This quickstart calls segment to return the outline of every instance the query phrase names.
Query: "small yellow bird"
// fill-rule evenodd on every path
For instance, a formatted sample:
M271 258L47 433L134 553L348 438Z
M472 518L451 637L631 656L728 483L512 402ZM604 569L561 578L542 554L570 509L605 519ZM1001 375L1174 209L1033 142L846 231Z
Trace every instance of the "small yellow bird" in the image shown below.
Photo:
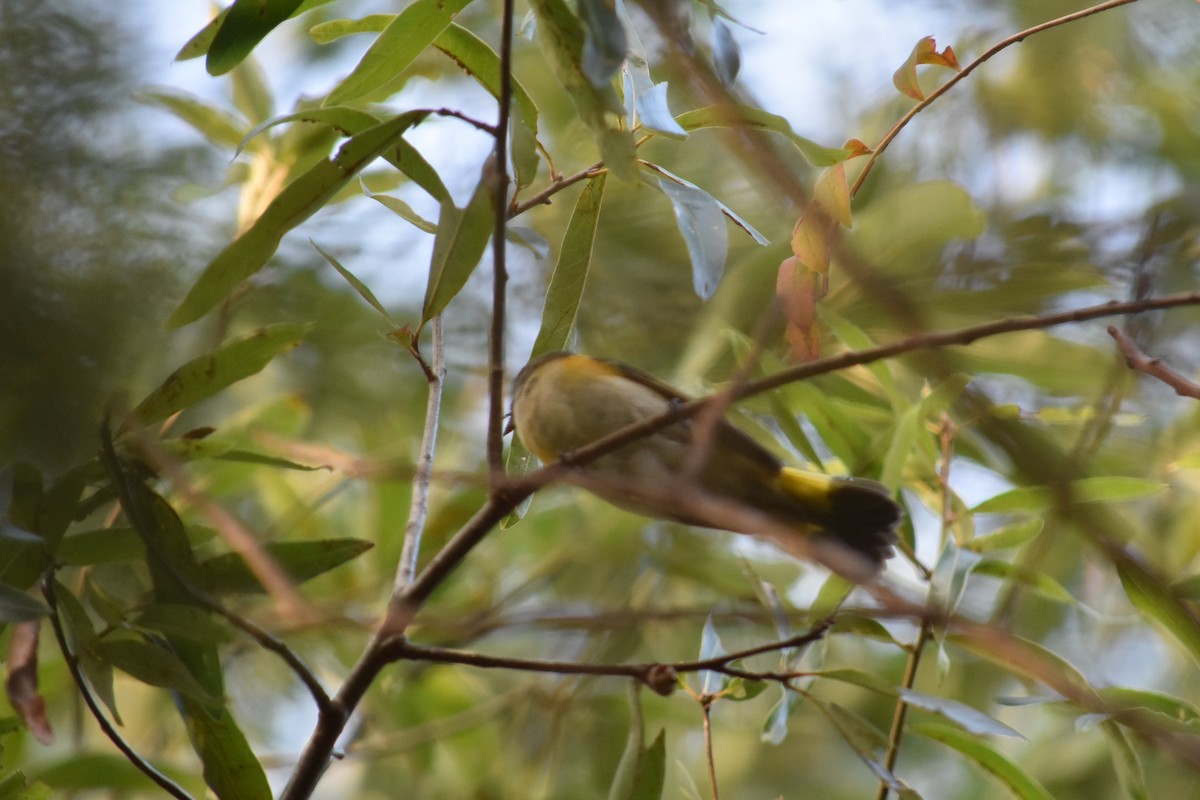
M874 577L892 554L901 510L883 486L870 480L834 477L784 467L774 455L724 419L717 421L703 441L703 425L690 418L632 442L574 469L571 480L619 507L650 516L757 535L800 557L815 557L852 578ZM524 445L547 464L632 424L659 415L690 399L644 372L619 362L557 351L529 362L518 374L513 385L512 424Z

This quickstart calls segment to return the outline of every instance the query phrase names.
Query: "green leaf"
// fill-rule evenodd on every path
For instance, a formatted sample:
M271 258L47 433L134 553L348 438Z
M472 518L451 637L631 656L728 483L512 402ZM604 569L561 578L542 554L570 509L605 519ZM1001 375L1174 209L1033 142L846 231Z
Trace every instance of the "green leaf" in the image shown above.
M443 203L432 255L429 280L422 310L422 325L441 313L462 288L479 263L490 238L495 221L493 210L491 181L484 176L480 181L471 199L465 209L459 209L449 202Z
M227 72L241 62L268 33L291 16L302 0L235 0L222 21L208 49L206 68L210 75L217 76Z
M1008 561L985 559L977 564L973 570L975 574L1018 581L1039 595L1051 601L1067 605L1076 606L1077 602L1063 585L1047 574L1040 572L1032 572Z
M212 352L188 362L176 370L161 384L142 400L130 415L130 422L142 425L154 424L177 412L191 407L233 384L262 370L276 355L296 347L308 332L311 326L288 323L279 323L250 333L228 342Z
M1070 484L1070 497L1072 501L1082 503L1098 503L1121 502L1149 497L1166 489L1166 484L1153 480L1121 476L1101 476L1077 480ZM979 504L972 510L977 513L1010 513L1016 511L1045 511L1055 502L1055 491L1050 487L1022 487L997 495Z
M638 120L643 129L668 138L679 139L686 138L687 132L678 123L670 112L668 101L668 84L663 82L650 86L636 95L636 108ZM627 91L633 90L631 85Z
M764 130L782 135L792 142L811 165L819 167L831 166L867 152L865 148L857 146L838 148L824 147L795 133L786 119L751 106L741 105L711 106L686 112L677 116L676 121L684 130L689 131L712 127Z
M112 795L127 796L161 796L161 790L139 769L123 756L112 754L80 752L39 769L39 778L59 793L59 797L88 790L98 790ZM0 797L9 800L1 791Z
M350 74L330 93L324 104L328 106L364 97L391 81L407 68L450 24L456 14L469 4L470 0L416 0L395 17L379 35Z
M638 763L642 757L644 741L644 727L640 696L640 686L638 681L632 680L627 683L627 696L630 712L629 732L622 755L617 765L608 795L608 800L626 800L630 797L636 777Z
M237 149L242 141L245 123L222 109L202 99L175 89L165 88L138 92L135 98L141 102L167 109L177 117L197 130L211 143Z
M264 266L277 249L283 235L318 211L365 166L381 154L395 147L405 131L428 116L427 111L411 111L360 132L343 144L335 156L320 161L285 187L254 223L210 262L178 308L174 311L166 323L168 327L176 328L198 319L227 297L240 282L254 274Z
M963 545L965 549L980 553L988 552L1020 546L1031 540L1040 534L1044 526L1044 520L1040 517L1035 517L1024 521L1012 523L1001 527L987 534L976 537Z
M1001 781L1010 791L1023 800L1054 800L1053 796L1039 783L1014 762L978 737L949 726L933 723L917 723L909 726L911 731L944 744L958 751L980 767Z
M825 580L820 589L809 610L806 621L810 625L825 620L837 610L855 587L854 583L832 572Z
M500 96L501 74L499 55L483 40L469 30L459 25L452 23L433 41L433 45L452 59L494 97L498 100ZM539 114L536 105L522 84L514 78L511 86L513 99L524 125L536 136L538 129Z
M1140 611L1176 638L1194 660L1200 663L1200 623L1177 598L1172 595L1169 589L1139 565L1130 560L1117 564L1118 574L1123 588L1131 603Z
M698 658L702 661L720 657L727 653L716 630L711 613L706 620L703 630ZM700 683L699 694L704 695L716 694L722 688L726 677L721 673L710 670L702 670L699 675Z
M378 33L382 31L396 18L396 14L370 14L358 19L335 19L319 23L311 27L308 32L315 43L325 45L345 36L363 33Z
M1144 771L1132 744L1121 727L1111 720L1105 720L1099 724L1108 744L1114 769L1125 798L1132 800L1152 800L1146 786Z
M666 757L665 750L665 730L661 730L649 747L642 751L638 760L632 791L628 796L630 800L659 800L662 796L665 780Z
M949 698L930 695L900 687L899 694L901 699L909 705L945 717L958 725L969 733L979 736L999 735L1025 739L1023 735L1000 721L970 706Z
M179 703L193 747L202 762L205 782L220 800L271 800L272 794L264 772L239 727L226 708L214 710L184 695Z
M177 655L164 647L145 641L129 639L105 639L98 643L97 652L106 662L148 685L174 690L203 703L216 704L222 700L212 695L204 689Z
M396 323L392 320L386 309L369 288L334 257L322 248L310 238L309 244L320 253L326 260L351 286L360 296L388 322L397 328Z
M269 543L264 546L265 553L271 557L291 580L302 583L352 560L373 547L373 542L352 538L327 539ZM259 593L265 590L239 554L227 553L202 561L199 565L203 583L213 594L244 593Z
M121 725L121 717L116 707L113 683L113 673L111 665L99 655L99 638L81 601L61 582L55 581L55 594L60 619L67 634L68 641L79 663L80 669L95 694L107 708L115 721Z
M0 623L21 622L37 620L48 615L50 610L45 604L23 591L4 584L0 584Z
M599 213L602 205L606 178L605 172L589 178L578 198L559 250L559 254L547 288L540 329L532 349L531 360L543 354L565 348L574 326L590 267Z
M363 183L361 188L364 194L369 198L374 200L398 216L413 224L417 228L427 233L437 233L437 224L430 221L421 216L406 202L398 198L373 192ZM335 264L335 268L342 272L342 268ZM343 277L347 277L348 282L347 273L343 273Z
M129 620L130 625L138 628L163 634L173 638L179 638L204 643L217 643L228 641L230 637L229 631L208 612L195 606L164 603L157 603L142 610Z

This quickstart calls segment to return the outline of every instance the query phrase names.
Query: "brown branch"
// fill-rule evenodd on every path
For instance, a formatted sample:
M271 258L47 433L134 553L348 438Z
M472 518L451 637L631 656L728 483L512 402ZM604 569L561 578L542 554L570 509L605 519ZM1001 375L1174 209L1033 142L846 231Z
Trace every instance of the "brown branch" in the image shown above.
M1130 368L1156 379L1170 387L1180 396L1200 399L1200 385L1187 379L1173 369L1160 358L1151 357L1142 352L1132 340L1117 327L1111 325L1106 328L1108 333L1115 341Z
M597 175L605 169L603 161L598 161L592 165L570 176L556 180L543 190L522 202L514 204L508 213L508 219L513 218L538 205L548 204L553 195L574 184Z
M1041 23L1004 38L989 48L910 109L877 143L850 190L851 198L857 194L878 158L908 123L926 108L964 79L977 68L1005 49L1041 32L1121 6L1133 3L1138 0L1109 0L1102 3Z

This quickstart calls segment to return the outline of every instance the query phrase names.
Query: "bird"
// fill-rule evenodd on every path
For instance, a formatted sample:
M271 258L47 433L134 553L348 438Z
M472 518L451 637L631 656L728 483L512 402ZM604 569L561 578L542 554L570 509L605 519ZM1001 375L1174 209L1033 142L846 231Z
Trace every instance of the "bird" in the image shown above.
M580 449L623 428L666 413L691 399L647 373L618 361L562 351L545 354L529 362L514 378L510 427L525 446L544 463L564 461L568 479L614 505L647 516L754 535L773 543L791 555L816 560L857 581L875 579L893 553L902 511L885 486L871 480L827 475L785 466L780 459L722 416L707 428L697 416L680 420L584 463L575 464L571 456Z

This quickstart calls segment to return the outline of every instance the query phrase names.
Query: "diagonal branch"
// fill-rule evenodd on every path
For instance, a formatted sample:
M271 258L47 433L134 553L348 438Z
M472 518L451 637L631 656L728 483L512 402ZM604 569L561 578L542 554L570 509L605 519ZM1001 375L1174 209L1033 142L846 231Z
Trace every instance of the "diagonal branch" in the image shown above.
M1180 396L1200 399L1200 385L1186 378L1172 368L1160 358L1151 357L1141 351L1133 341L1117 327L1109 325L1107 329L1108 334L1115 340L1125 359L1127 365L1132 369L1145 374L1160 381L1173 389Z

